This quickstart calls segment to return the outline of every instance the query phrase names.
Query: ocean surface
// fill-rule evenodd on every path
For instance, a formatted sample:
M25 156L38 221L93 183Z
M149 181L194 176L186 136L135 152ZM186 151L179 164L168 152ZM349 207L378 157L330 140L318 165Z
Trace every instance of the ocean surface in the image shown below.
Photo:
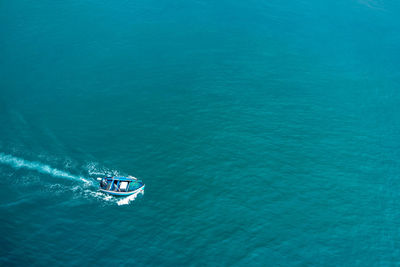
M5 0L0 2L0 265L9 266L400 266L400 2L392 0L262 1L161 0L113 1L98 0L42 1L23 1ZM133 175L143 180L147 187L143 193L127 198L113 198L98 192L95 178L103 175Z

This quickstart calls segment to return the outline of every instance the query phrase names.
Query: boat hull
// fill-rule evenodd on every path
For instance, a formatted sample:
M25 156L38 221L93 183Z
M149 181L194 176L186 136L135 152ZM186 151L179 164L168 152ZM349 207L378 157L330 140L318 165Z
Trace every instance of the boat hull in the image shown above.
M101 192L115 196L127 196L132 195L138 193L143 190L144 190L145 185L142 185L141 187L133 191L125 192L112 191L106 190L100 188L99 191L101 191Z

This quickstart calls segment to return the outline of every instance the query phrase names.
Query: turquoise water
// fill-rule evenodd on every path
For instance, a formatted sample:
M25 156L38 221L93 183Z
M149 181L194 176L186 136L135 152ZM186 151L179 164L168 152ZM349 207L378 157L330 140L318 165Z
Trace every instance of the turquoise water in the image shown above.
M35 266L52 265L220 266L392 266L400 264L399 222L400 166L399 138L400 134L400 49L400 5L395 1L378 0L296 1L118 1L53 1L1 1L0 6L0 163L1 265ZM134 175L146 183L145 193L126 199L110 198L98 192L95 178L106 174Z

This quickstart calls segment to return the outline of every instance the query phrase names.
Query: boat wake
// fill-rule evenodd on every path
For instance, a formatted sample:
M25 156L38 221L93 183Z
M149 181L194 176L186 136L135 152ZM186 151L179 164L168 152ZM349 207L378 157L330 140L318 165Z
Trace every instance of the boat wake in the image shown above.
M71 180L79 181L84 183L84 186L65 187L64 185L58 184L52 184L47 187L56 194L59 194L70 190L74 193L75 197L81 197L95 199L107 202L108 203L115 203L118 205L126 205L130 203L135 200L138 194L143 194L143 190L135 194L131 195L127 197L119 198L112 197L91 188L95 185L94 181L78 175L74 175L68 172L55 168L43 163L34 161L30 161L8 154L0 152L0 164L8 165L16 169L26 169L35 171L55 177L60 178L65 178ZM90 175L97 171L93 167L88 170Z
M18 169L23 168L38 171L38 172L48 174L54 177L66 178L84 182L89 185L93 183L93 182L83 177L70 174L70 173L57 169L45 164L39 162L29 161L10 155L2 153L0 153L0 163L9 165L14 168Z

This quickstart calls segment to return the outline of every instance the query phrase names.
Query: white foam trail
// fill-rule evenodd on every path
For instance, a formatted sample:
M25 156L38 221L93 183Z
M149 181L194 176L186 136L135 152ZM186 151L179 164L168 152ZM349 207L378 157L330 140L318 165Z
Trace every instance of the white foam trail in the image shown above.
M130 203L131 201L135 200L138 194L144 194L144 190L142 190L138 192L122 199L118 201L117 200L117 204L120 206L121 205L126 205Z
M87 185L93 185L93 182L83 177L74 175L62 170L57 169L45 164L38 162L25 160L11 155L0 152L0 163L5 164L17 169L23 168L36 171L42 173L52 175L50 176L65 178L84 182L86 186ZM73 188L68 187L69 191L71 189L78 196L88 198L94 198L102 200L111 203L116 203L119 205L126 205L135 200L139 194L144 194L144 189L134 194L127 197L121 198L116 198L105 194L98 191L94 191L90 189L78 186L71 187ZM48 186L51 191L61 193L68 189L64 186L57 184Z
M70 174L70 173L57 169L45 164L38 162L29 161L10 155L2 153L0 153L0 163L6 164L11 166L14 168L18 169L23 168L38 171L38 172L47 174L51 175L55 177L59 177L82 181L87 184L91 184L91 182L83 177Z
M99 165L100 164L95 162L91 162L87 164L86 168L90 176L95 175L99 175L103 176L108 175L118 176L120 175L118 171L109 169L104 167L100 167Z

